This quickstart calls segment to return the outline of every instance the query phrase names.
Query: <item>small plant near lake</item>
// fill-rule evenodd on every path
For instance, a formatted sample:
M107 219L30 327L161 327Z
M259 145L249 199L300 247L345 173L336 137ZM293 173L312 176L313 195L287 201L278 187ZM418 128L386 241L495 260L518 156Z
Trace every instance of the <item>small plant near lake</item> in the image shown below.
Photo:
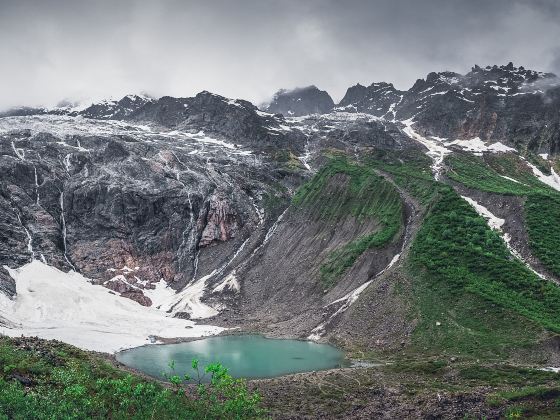
M200 411L204 413L210 418L233 418L237 419L258 417L264 414L260 406L261 397L258 393L248 391L246 380L233 378L225 367L218 363L209 364L201 371L198 359L193 359L191 366L197 377L192 377L187 374L179 375L175 373L175 364L173 360L168 365L171 371L163 375L173 386L176 393L191 397L196 403ZM203 383L206 376L210 375L209 383ZM194 380L195 385L188 385ZM197 391L192 392L193 386Z

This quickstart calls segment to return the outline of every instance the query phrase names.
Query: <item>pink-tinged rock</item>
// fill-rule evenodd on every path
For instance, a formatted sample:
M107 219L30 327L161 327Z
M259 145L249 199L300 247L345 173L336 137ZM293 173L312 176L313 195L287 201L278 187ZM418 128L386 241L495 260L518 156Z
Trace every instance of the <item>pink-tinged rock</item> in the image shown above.
M235 237L236 231L238 230L237 213L231 208L228 200L222 196L213 195L210 199L209 208L206 220L206 224L203 230L199 244L200 247L208 246L215 241L226 241Z
M130 291L122 293L121 294L122 297L125 297L135 301L139 303L140 305L145 306L151 306L152 302L150 298L146 296L140 291L134 290L136 291Z

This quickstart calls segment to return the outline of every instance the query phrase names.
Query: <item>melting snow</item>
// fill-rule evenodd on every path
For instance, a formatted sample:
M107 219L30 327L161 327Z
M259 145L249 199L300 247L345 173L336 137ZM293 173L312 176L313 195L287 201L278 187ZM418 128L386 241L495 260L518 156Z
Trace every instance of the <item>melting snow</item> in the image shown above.
M468 202L476 211L476 212L487 220L488 224L492 229L500 231L502 227L505 222L505 219L502 219L495 216L485 207L480 204L474 200L468 197L462 195L462 198Z
M540 181L556 190L560 191L560 177L554 170L554 168L551 168L551 175L546 175L539 170L536 166L529 162L526 162L532 170L534 174Z
M472 139L466 140L456 140L449 143L450 144L456 145L468 151L479 152L491 152L495 153L500 152L515 152L516 149L507 146L499 142L488 145L478 137Z
M226 290L238 292L240 290L240 286L236 276L236 273L234 269L229 275L225 277L223 281L213 289L213 292L222 292Z
M142 306L130 300L116 295L104 287L91 284L89 280L76 272L65 273L38 260L35 260L18 269L6 268L16 283L17 295L13 301L0 293L0 315L8 320L13 328L0 326L0 334L11 336L27 335L50 339L57 339L88 350L110 352L151 343L148 336L171 338L182 337L197 337L211 335L221 332L223 328L205 325L197 325L193 322L170 317L156 309Z
M434 162L432 166L432 170L434 174L434 179L439 180L441 173L444 157L452 151L446 148L442 141L442 139L434 137L430 138L426 138L415 132L412 126L414 123L412 118L407 120L401 121L405 126L403 130L408 136L424 145L428 150L427 154Z
M168 300L159 305L161 310L174 313L183 312L188 312L192 319L202 319L212 317L219 314L219 311L211 306L206 304L201 300L206 290L207 282L214 277L223 273L234 261L243 250L248 242L250 238L247 238L241 245L232 257L223 265L219 268L214 270L209 274L191 282L182 290L173 296Z

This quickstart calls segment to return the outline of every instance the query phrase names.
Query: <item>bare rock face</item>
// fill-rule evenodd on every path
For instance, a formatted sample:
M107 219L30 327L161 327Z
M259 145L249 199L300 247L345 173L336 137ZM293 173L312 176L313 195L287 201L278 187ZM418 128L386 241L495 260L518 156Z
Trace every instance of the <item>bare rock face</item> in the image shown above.
M205 225L200 238L199 246L202 247L210 245L215 241L220 241L224 242L234 238L238 229L238 218L235 211L225 197L216 195L211 195L208 205L209 207L205 222Z
M267 212L276 213L276 207L269 208L265 198L276 197L282 202L303 178L305 169L286 171L264 151L272 148L300 154L306 137L300 130L285 127L280 117L258 112L252 104L203 92L192 99L163 98L158 101L127 96L120 101L89 108L74 118L70 113L60 116L61 111L0 118L0 263L15 269L36 258L65 271L76 270L95 282L143 305L152 305L151 301L144 292L163 280L175 289L226 264L238 247L252 235L260 236ZM13 298L16 285L4 269L0 274L0 291Z
M4 267L0 267L0 293L4 294L10 298L13 298L16 294L16 286L14 280L10 276L8 272Z
M384 117L389 119L393 119L395 109L402 99L405 92L398 91L391 83L379 82L381 83L374 83L367 87L358 84L348 89L345 95L338 105L337 109L353 112L365 112L380 117Z
M315 114L325 114L331 112L334 107L334 103L329 94L325 91L319 90L316 86L311 86L289 90L283 89L277 92L274 96L271 103L264 108L268 112L276 114L281 114L287 117L294 117Z

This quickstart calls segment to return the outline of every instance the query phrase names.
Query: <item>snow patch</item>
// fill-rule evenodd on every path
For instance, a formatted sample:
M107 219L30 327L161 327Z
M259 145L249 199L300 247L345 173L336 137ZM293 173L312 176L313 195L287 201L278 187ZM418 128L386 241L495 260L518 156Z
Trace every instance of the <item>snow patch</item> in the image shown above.
M488 209L469 197L463 196L461 197L466 201L475 209L478 214L487 220L488 224L492 229L500 231L506 220L497 217L491 213Z
M225 277L223 281L213 289L213 292L217 292L232 291L239 292L240 290L240 286L236 276L236 271L234 270L229 275Z
M118 296L104 287L92 284L90 280L75 272L65 273L38 260L35 260L18 269L12 269L5 267L16 283L16 297L14 301L2 298L0 293L0 315L12 323L14 328L0 326L0 334L14 337L19 335L36 336L46 339L57 339L87 350L113 352L150 343L149 336L169 338L206 336L220 333L224 328L205 325L197 325L191 321L173 318L156 309L142 306L131 300Z
M501 175L499 176L510 181L523 185L526 185L517 180L513 178L507 176Z
M499 142L488 145L478 137L474 137L476 138L465 140L454 140L448 144L456 145L460 147L465 150L475 152L489 152L493 153L504 152L515 152L516 149L507 146Z
M511 238L509 234L503 232L502 227L506 221L497 217L485 207L468 197L462 196L475 210L478 214L487 220L489 226L493 229L497 231L508 249L513 256L518 259L530 270L539 277L546 280L546 277L534 269L511 244Z

